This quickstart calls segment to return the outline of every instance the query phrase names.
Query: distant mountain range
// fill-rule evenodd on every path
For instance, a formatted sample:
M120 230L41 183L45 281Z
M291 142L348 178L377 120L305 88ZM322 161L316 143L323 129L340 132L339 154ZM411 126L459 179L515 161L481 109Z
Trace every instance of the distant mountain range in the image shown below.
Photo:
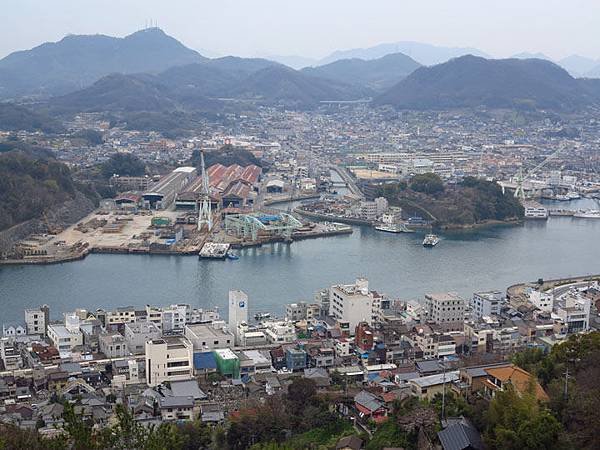
M376 59L394 53L402 53L412 58L419 63L423 65L433 65L445 62L452 58L470 54L485 57L490 57L482 51L475 48L445 47L410 41L400 41L402 42L380 44L372 47L336 51L325 58L319 61L319 65L328 64L337 60L357 58L367 60Z
M43 44L30 50L15 52L0 60L0 97L14 97L34 95L60 95L89 85L102 77L115 72L124 73L158 73L170 67L207 60L198 53L186 47L156 27L136 32L124 38L118 38L101 35L74 35L65 37L59 42Z
M412 42L401 42L360 49L335 52L316 65L298 70L268 59L229 57L209 59L188 48L158 28L151 28L134 33L124 38L116 38L100 35L67 37L58 42L44 44L27 51L16 52L0 60L0 98L11 99L30 97L46 103L48 112L56 114L86 111L129 112L177 112L181 114L192 111L210 114L243 105L265 104L305 109L317 106L321 102L375 98L374 104L389 104L402 108L434 108L476 106L497 107L531 107L564 109L588 104L595 99L597 83L592 80L576 80L542 54L524 53L507 60L494 60L463 53L484 54L477 49L442 47ZM561 61L573 73L600 73L594 60L573 56ZM22 110L4 108L9 117L36 129L35 123L46 122L47 117L40 114L29 116ZM39 103L39 111L44 111L44 104Z
M158 74L113 74L102 78L87 88L51 99L50 104L55 111L65 112L74 111L161 111L185 108L197 110L218 110L227 99L250 100L260 103L285 105L290 107L309 108L316 106L321 100L343 100L367 97L373 93L368 89L310 75L267 60L226 57L190 65L174 67Z
M387 91L375 99L375 104L386 104L403 109L439 109L476 107L499 108L514 108L566 110L586 106L599 101L600 97L597 83L591 83L573 78L568 72L552 62L539 59L516 59L492 60L468 55L453 59L445 63L430 67L421 67Z
M390 87L408 75L422 65L417 62L408 56L401 53L393 53L374 60L365 60L356 58L339 60L322 66L303 68L302 72L308 74L342 82L349 84L360 85L377 91L381 91Z

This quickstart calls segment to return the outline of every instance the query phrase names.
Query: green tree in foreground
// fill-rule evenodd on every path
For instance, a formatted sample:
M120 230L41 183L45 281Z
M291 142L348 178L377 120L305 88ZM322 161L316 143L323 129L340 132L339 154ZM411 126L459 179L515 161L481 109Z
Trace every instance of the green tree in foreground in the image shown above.
M528 393L521 395L509 384L505 390L497 392L494 398L490 403L486 416L487 426L484 436L486 443L490 449L515 450L561 448L558 440L562 430L562 426L554 416L544 407L539 405L534 394L533 385Z

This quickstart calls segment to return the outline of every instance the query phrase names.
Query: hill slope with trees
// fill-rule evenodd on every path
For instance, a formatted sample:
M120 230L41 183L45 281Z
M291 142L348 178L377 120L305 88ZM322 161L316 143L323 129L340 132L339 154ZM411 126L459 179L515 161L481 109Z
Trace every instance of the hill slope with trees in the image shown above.
M499 184L467 176L459 185L446 186L437 175L429 173L422 175L416 175L407 183L400 183L383 186L380 193L393 205L400 206L406 211L432 221L434 226L445 227L466 227L495 222L513 221L522 219L524 212L519 200L508 194L503 194Z
M375 105L391 105L400 109L442 109L480 107L566 110L584 107L598 102L598 96L580 81L572 77L568 72L552 62L538 59L514 59L492 60L468 55L431 67L421 67L374 100Z

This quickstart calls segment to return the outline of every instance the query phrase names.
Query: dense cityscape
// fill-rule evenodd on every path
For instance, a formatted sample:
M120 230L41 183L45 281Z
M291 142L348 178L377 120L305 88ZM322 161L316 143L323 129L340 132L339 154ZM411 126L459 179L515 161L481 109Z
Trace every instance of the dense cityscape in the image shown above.
M405 42L334 52L321 60L296 57L208 57L184 45L150 21L143 29L121 38L101 35L73 35L26 50L13 51L0 62L0 449L334 449L338 450L417 449L591 449L599 447L600 303L600 83L600 62L575 55L561 59L525 53L502 59L474 49Z

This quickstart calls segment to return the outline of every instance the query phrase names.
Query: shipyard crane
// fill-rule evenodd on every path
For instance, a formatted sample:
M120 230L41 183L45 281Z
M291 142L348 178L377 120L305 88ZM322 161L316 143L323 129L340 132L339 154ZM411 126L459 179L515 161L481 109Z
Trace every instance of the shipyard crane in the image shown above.
M204 156L204 151L201 149L201 171L202 183L201 200L197 224L198 230L201 230L206 223L208 233L212 230L212 215L210 199L210 191L208 175L206 171Z
M521 200L525 200L525 192L523 187L523 183L532 176L539 170L542 168L558 155L562 150L562 148L559 148L545 159L539 164L525 174L523 174L522 168L520 169L516 179L517 186L515 190L514 196L521 199Z

